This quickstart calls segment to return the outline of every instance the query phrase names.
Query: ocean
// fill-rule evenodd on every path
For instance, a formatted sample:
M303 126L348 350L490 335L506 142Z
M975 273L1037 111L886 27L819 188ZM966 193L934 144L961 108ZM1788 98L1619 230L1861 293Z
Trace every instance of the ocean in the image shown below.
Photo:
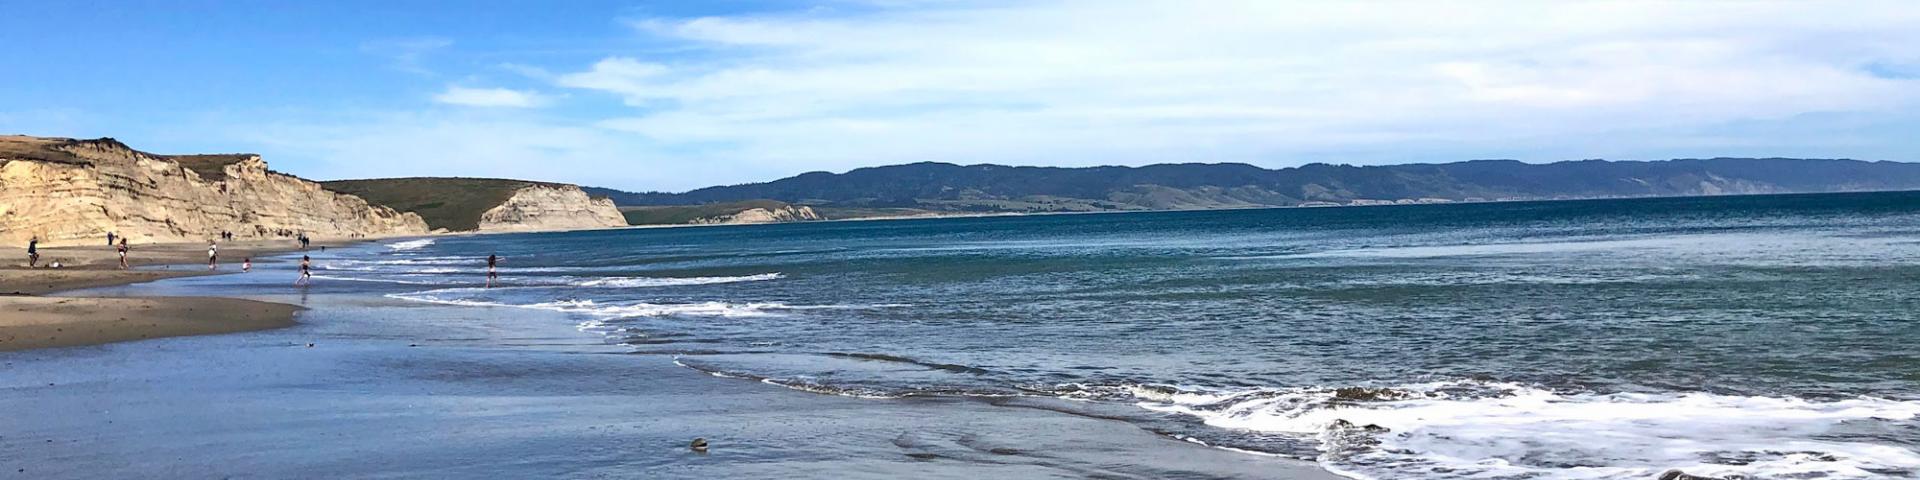
M834 395L884 399L914 396L1028 396L1098 404L1113 419L1176 438L1255 455L1294 456L1354 478L1650 478L1665 470L1759 478L1914 478L1920 468L1920 193L1825 194L922 219L458 236L392 241L315 253L317 292L366 292L408 301L567 313L569 328L709 374ZM502 286L483 288L486 255L501 255Z

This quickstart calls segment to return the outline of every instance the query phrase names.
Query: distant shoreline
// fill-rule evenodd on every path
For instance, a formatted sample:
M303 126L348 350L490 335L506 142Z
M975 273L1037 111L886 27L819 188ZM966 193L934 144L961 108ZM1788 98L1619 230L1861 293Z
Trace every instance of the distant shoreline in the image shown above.
M1012 217L1063 215L1156 213L1296 209L1368 208L1373 207L1411 207L1455 205L1569 202L1622 200L1641 200L1793 196L1920 192L1920 188L1896 190L1858 190L1823 192L1741 193L1710 195L1670 195L1482 200L1434 202L1343 204L1323 205L1284 205L1181 209L1157 209L1031 212L961 212L950 214L926 214L845 218L831 218L822 220L775 222L630 225L626 227L614 227L610 229L707 227L794 224L806 223L915 220L962 218ZM526 232L485 232L490 233L530 233Z

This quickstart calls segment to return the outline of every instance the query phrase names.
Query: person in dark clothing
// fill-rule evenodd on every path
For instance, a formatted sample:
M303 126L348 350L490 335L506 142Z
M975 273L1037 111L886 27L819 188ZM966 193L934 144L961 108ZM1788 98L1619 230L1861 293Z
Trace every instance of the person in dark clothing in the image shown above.
M311 274L310 256L303 255L299 268L299 278L293 283L297 286L307 285L310 284Z
M115 233L109 231L106 235L107 245L111 247L115 245L115 241L116 237Z
M490 254L487 258L487 278L486 287L491 288L498 279L497 266L501 258L494 254Z
M27 250L29 258L29 267L33 268L37 265L37 261L39 256L37 249L38 238L33 236L30 240Z

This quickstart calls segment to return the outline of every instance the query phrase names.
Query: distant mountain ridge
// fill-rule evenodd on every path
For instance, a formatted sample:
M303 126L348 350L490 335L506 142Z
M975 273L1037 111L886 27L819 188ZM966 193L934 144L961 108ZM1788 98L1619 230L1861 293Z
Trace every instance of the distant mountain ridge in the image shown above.
M937 211L994 212L1145 210L1436 202L1902 190L1920 189L1920 163L1835 159L1717 158L1654 161L1585 160L1532 164L1511 160L1478 160L1452 163L1361 166L1314 164L1270 170L1248 164L1161 164L1136 167L1019 167L987 164L964 165L930 162L856 169L845 173L813 172L768 182L703 188L681 193L636 193L589 187L588 194L610 198L620 205L691 205L765 199L805 205L851 208L911 208Z

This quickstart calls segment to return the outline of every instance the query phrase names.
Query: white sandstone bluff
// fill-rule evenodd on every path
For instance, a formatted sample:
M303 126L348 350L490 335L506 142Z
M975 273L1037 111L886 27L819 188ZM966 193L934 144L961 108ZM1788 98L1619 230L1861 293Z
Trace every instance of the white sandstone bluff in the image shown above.
M591 198L577 186L556 184L530 184L519 189L506 201L483 212L479 220L478 230L485 232L586 229L624 227L627 223L611 200L604 198Z
M732 214L697 219L690 222L696 224L749 224L824 220L810 206L798 205L788 205L772 209L756 207L743 210Z
M138 243L199 241L213 238L227 230L242 238L278 238L303 233L318 237L363 237L426 234L427 224L417 215L370 204L357 197L326 190L315 182L271 171L258 155L165 156L140 152L109 138L82 140L7 135L0 137L0 245L23 245L37 236L44 245L103 243L109 231Z

